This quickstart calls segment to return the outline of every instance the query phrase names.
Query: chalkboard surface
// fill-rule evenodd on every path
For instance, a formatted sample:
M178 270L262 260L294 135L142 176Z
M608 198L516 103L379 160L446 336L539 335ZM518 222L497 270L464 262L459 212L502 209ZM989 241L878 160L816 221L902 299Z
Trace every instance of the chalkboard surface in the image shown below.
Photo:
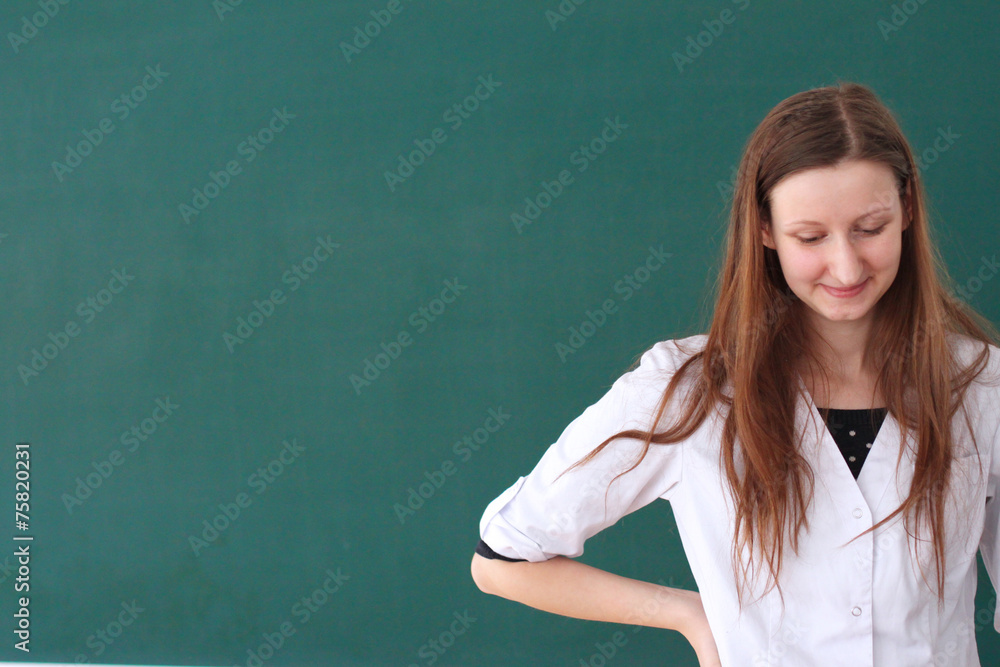
M676 2L482 2L201 0L196 2L12 0L0 6L0 278L2 282L0 462L10 537L0 554L1 660L12 661L225 665L696 665L694 653L678 633L646 629L605 655L617 626L560 618L478 592L468 572L485 504L530 468L570 421L601 396L641 352L658 341L703 332L708 322L734 168L750 132L774 104L797 91L850 79L870 85L894 111L922 161L936 238L962 296L994 322L1000 322L997 271L998 5L983 1L876 3ZM584 561L630 576L694 588L668 503L656 503L589 541ZM995 594L980 564L976 633L984 665L1000 661L1000 643L992 626ZM30 495L23 527L15 525L16 461L30 459ZM17 592L18 549L27 550L29 592ZM15 647L22 625L30 626L29 653Z

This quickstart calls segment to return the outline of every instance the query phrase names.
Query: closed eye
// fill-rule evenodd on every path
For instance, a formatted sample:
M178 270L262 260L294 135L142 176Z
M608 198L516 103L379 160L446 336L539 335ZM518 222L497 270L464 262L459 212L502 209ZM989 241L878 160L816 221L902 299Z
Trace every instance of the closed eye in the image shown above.
M885 224L875 229L869 230L859 230L865 237L873 237L878 235L883 232L886 226ZM813 244L824 237L821 236L807 238L797 237L800 242L807 245Z

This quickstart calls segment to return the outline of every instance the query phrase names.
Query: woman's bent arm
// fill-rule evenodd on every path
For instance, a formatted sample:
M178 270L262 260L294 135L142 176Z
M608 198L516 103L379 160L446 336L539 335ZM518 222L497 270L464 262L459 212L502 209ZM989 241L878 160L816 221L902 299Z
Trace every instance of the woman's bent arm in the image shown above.
M540 610L581 619L654 627L679 631L694 644L694 639L702 640L707 624L699 593L626 578L562 556L541 562L513 562L487 559L475 553L471 567L473 579L482 591L522 603Z

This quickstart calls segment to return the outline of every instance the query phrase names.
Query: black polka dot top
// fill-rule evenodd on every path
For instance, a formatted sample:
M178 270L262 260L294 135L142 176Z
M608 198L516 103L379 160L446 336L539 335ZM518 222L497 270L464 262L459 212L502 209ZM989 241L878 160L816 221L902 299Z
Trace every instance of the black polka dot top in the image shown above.
M855 479L857 479L861 469L887 413L887 407L871 409L840 409L820 408L820 414L824 417L827 427L839 448Z

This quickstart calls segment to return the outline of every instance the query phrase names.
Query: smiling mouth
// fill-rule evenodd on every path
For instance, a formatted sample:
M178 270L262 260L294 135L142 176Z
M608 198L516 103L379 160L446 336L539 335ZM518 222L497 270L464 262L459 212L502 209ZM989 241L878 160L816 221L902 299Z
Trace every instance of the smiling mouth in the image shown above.
M843 298L847 298L855 296L861 292L868 283L868 279L853 287L844 289L839 289L824 285L823 286L826 291L833 296Z

